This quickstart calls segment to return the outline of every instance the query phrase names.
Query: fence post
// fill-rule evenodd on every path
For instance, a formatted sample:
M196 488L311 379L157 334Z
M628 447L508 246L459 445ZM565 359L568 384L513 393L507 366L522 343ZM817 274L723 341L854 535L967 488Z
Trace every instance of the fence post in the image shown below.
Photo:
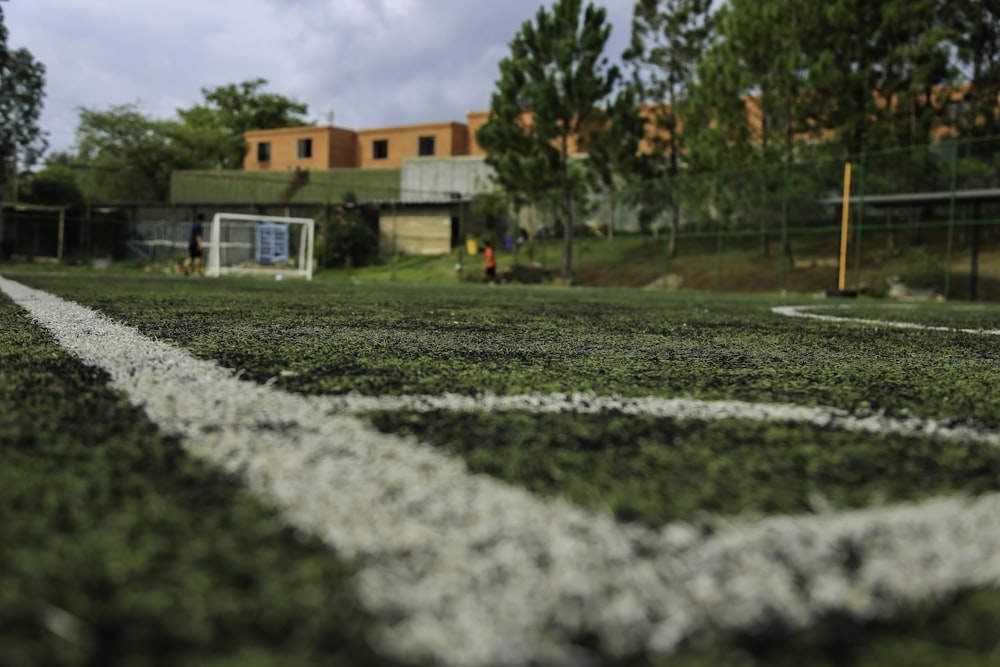
M855 255L854 278L854 286L855 290L860 290L860 274L862 251L861 253L862 241L862 232L864 216L864 205L867 151L862 151L860 158L859 173L859 199L856 228L855 232Z
M788 255L787 249L788 235L789 163L786 161L783 166L783 190L782 203L781 226L781 243L779 251L781 256L779 266L779 289L784 294L786 287L786 283L785 279L786 275Z
M669 241L669 233L664 236L664 260L663 285L665 288L668 284L669 269L671 260L671 249ZM651 229L653 232L655 239L659 232L657 227L652 227L651 223ZM664 210L668 209L665 205ZM669 187L669 182L666 186Z
M717 223L717 232L716 283L715 292L721 291L722 274L723 266L723 237L724 221L720 214ZM713 190L716 197L718 197L717 182L716 186ZM716 210L720 210L717 201Z
M950 298L950 287L952 268L953 236L954 230L958 167L959 140L955 138L953 146L951 172L951 187L949 209L945 275L944 297L946 299Z

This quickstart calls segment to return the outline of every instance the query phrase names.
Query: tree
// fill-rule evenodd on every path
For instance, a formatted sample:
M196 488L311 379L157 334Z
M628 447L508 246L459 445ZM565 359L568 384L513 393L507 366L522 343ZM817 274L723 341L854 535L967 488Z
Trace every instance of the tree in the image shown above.
M43 105L45 66L33 58L32 54L26 49L9 50L7 43L8 32L4 24L2 9L0 9L0 178L13 190L19 165L31 166L39 159L48 146L45 134L39 127L38 123Z
M477 141L487 152L487 162L495 171L498 185L529 200L556 186L560 194L564 233L564 276L573 283L572 248L574 229L573 190L579 185L570 173L569 163L574 141L586 143L587 137L600 130L604 122L603 104L612 92L619 75L618 67L610 66L603 52L612 27L606 23L606 11L591 4L583 8L581 0L557 0L549 12L543 6L537 11L534 22L526 21L510 44L511 54L500 62L500 77L492 94L489 121L477 131Z
M946 3L952 37L957 53L957 65L963 81L970 86L956 119L956 125L963 136L991 136L1000 133L1000 106L997 101L1000 96L1000 2L996 0L950 0Z
M265 79L258 78L237 84L229 84L212 89L202 88L205 103L185 110L177 110L182 122L190 129L197 130L214 137L211 150L213 166L225 169L241 169L248 148L242 134L248 131L301 126L309 124L304 118L308 111L307 105L296 102L277 94L263 92L259 90L269 82Z
M835 0L823 5L810 3L809 21L802 42L808 69L809 95L807 99L808 113L817 133L831 137L825 142L833 154L848 155L865 151L926 142L942 111L933 98L933 90L950 82L950 74L947 66L949 45L937 15L942 9L941 0Z
M631 202L642 206L645 200L643 196L649 191L643 186L650 184L660 174L658 153L643 150L643 142L648 140L646 128L647 120L638 109L639 88L633 83L621 88L607 109L603 128L589 136L586 144L588 173L594 190L609 194L612 219L609 224L609 232L613 236L615 207L623 184L640 184L626 190Z
M82 189L90 201L110 202L117 201L167 201L169 197L171 172L176 169L207 168L205 158L197 141L199 134L177 122L152 119L143 114L137 104L115 105L104 111L80 108L80 123L77 130L77 166L82 169L81 180Z
M86 202L78 184L78 171L75 167L75 157L67 153L57 153L46 156L44 168L30 175L19 183L19 200L34 204L60 206L82 207Z
M638 0L634 7L630 46L623 56L635 67L635 78L644 101L652 105L654 126L651 142L652 154L665 156L662 177L670 181L678 175L685 146L682 119L686 102L695 80L696 69L713 31L712 0ZM676 242L680 221L679 198L674 194L670 196L671 232L668 253L670 257L676 256ZM662 190L671 194L671 186Z

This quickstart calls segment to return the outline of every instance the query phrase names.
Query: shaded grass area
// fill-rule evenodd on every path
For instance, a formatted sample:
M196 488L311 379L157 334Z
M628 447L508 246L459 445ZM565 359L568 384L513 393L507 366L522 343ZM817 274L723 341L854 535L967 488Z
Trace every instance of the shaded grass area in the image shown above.
M690 641L676 654L658 663L657 667L887 667L996 667L1000 662L1000 635L996 630L1000 612L1000 592L994 590L962 592L949 599L924 604L889 622L860 623L842 617L830 618L806 630L788 633L778 630L753 636L733 637L709 632Z
M371 414L374 424L384 432L414 435L465 459L472 471L491 475L540 494L560 496L596 511L609 511L622 521L638 520L653 525L711 515L759 515L804 513L920 500L928 496L956 493L969 495L1000 490L1000 449L986 444L941 442L892 436L873 436L773 422L671 420L627 416L503 413L431 413L383 412Z
M369 623L352 595L352 567L338 563L320 542L285 529L275 512L223 475L186 456L176 441L161 435L139 411L106 387L107 376L74 360L4 297L0 299L0 528L0 664L9 667L48 665L382 665L388 662L371 653L365 638Z

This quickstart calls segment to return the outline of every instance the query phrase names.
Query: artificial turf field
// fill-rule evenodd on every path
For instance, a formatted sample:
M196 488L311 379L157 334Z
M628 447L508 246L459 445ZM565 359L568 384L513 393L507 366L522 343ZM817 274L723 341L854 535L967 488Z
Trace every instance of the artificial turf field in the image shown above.
M11 273L3 277L86 306L146 338L228 367L245 387L307 398L318 419L346 419L314 437L337 442L355 420L370 426L372 447L394 446L454 460L505 499L497 508L524 504L524 517L476 516L476 501L413 509L411 485L436 498L451 498L425 458L412 465L420 474L391 480L356 507L347 480L333 492L281 486L256 458L234 463L241 443L295 447L298 417L248 418L224 456L213 459L203 442L217 439L215 421L177 429L169 405L185 397L217 409L228 401L207 382L190 381L190 396L161 396L151 372L149 395L131 395L94 359L80 360L24 309L33 303L0 296L0 386L5 404L0 424L0 664L545 664L716 665L720 664L1000 665L999 515L989 511L1000 488L1000 405L997 398L1000 310L996 305L916 304L617 290L408 286ZM559 565L603 551L601 544L563 555L561 516L575 531L588 515L600 530L633 541L621 569L645 569L676 601L632 589L631 573L607 573L606 596L589 579L561 584ZM501 524L450 566L468 577L439 595L433 576L437 545ZM828 526L839 533L815 570L790 545L804 537L821 544ZM408 536L410 515L381 511L402 496L422 531ZM514 534L535 512L550 522L524 538ZM514 599L520 589L548 591L559 604L538 613L550 598ZM493 570L466 562L514 551ZM779 569L758 571L736 562L748 554ZM513 570L521 551L536 548L529 572ZM371 570L380 571L399 587L372 589ZM117 336L102 334L98 347L116 356ZM951 533L960 518L982 514L965 532ZM894 525L913 525L902 548ZM312 453L304 467L324 468ZM355 451L334 466L347 470ZM390 469L410 466L402 454ZM534 544L551 534L555 547Z

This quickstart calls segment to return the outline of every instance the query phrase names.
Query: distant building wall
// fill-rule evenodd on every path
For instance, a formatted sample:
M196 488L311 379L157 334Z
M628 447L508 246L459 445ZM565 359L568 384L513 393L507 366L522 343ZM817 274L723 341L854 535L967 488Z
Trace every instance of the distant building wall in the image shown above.
M428 255L445 254L451 251L453 236L453 218L451 211L436 208L423 210L408 209L397 211L381 211L379 221L379 243L380 253L384 256L396 254L417 255Z
M473 156L485 156L486 152L479 144L476 138L476 133L480 127L486 124L489 118L489 111L471 111L466 114L469 140L469 146L468 155Z
M475 195L491 191L493 170L485 163L484 158L466 156L435 159L404 159L400 172L401 176L400 191L402 202L426 202L460 198L467 199Z
M464 155L467 148L467 130L464 125L452 122L430 124L413 125L361 130L356 132L357 142L357 166L362 169L371 168L399 168L404 159L420 157L441 157Z
M327 126L302 126L298 127L250 132L244 135L248 145L248 150L243 163L245 171L283 171L298 168L311 170L356 166L354 135L353 131Z

